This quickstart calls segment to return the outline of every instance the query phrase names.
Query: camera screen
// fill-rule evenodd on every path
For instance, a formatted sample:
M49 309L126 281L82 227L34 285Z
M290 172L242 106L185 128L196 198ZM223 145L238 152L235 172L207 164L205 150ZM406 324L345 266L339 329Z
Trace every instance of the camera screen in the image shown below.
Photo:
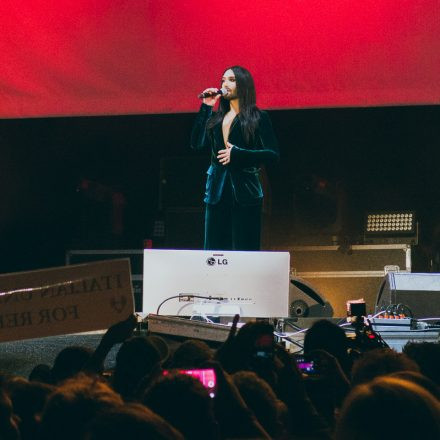
M313 360L309 360L304 358L305 357L297 357L296 360L296 364L300 371L305 374L316 374L316 368Z
M274 355L272 351L260 350L259 350L255 352L255 356L258 358L269 359L273 359L273 358Z

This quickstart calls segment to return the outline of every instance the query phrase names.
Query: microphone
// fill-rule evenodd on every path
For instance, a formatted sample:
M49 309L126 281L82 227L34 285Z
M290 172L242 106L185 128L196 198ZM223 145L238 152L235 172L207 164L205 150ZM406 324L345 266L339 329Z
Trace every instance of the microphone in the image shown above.
M211 91L200 93L198 96L199 99L203 99L209 97L213 97L217 95L225 95L227 92L227 90L222 88L223 89L219 89L215 92Z

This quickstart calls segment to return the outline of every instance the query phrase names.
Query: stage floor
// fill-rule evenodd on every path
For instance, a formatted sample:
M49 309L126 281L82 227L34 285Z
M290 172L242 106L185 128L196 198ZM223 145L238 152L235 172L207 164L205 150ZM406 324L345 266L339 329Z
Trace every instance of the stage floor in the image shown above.
M89 332L85 333L57 336L9 342L4 342L0 343L0 371L11 374L23 376L27 378L34 367L39 364L45 364L52 366L56 357L61 350L68 346L76 345L88 347L94 349L100 342L103 332ZM107 357L105 367L110 368L114 365L116 355L119 345L113 348Z
M66 347L76 345L88 347L92 349L96 348L100 341L104 332L90 332L85 333L0 343L0 371L5 373L19 375L27 378L34 367L39 364L45 364L52 366L55 359L59 352ZM380 332L385 341L392 348L400 352L405 344L409 341L420 342L440 342L440 330L436 330L412 331L398 331ZM295 323L304 331L298 332L286 330L285 334L300 345L290 344L286 341L288 349L293 352L301 351L305 331L316 319L303 319ZM189 336L182 330L181 335L179 328L173 328L171 332L152 331L152 333L162 337L167 343L171 352L184 340ZM106 357L105 368L110 369L114 367L117 353L121 344L117 344ZM192 338L204 340L211 345L217 345L222 344L218 338L212 339L201 336L209 333L198 332L201 337L197 338L196 333L192 334ZM215 333L215 328L211 329Z

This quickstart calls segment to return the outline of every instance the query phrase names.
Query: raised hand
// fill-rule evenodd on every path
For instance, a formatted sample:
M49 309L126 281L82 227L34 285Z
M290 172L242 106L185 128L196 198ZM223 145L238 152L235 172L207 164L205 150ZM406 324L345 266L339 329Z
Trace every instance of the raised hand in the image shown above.
M106 333L103 338L107 342L112 345L123 342L127 339L131 337L135 328L137 324L137 319L135 315L131 314L128 318L122 321L116 323L109 327Z
M206 88L202 93L212 92L213 94L213 96L211 96L204 98L202 102L207 105L212 106L214 106L219 99L221 95L217 93L219 89L215 88Z
M104 361L108 353L115 344L124 342L127 339L131 337L137 324L137 319L135 315L131 314L124 320L116 323L111 326L103 336L99 344L96 348L93 354L85 364L82 369L83 371L96 373L101 371L103 366Z

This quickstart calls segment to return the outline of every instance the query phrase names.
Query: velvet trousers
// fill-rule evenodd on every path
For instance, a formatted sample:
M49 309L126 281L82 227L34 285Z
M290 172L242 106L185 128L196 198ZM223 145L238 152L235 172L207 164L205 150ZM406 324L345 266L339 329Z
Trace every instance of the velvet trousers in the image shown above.
M205 239L204 248L207 250L231 250L254 251L260 250L261 216L262 203L250 206L244 206L237 203L233 195L230 179L226 179L221 199L217 204L206 204L205 213Z

